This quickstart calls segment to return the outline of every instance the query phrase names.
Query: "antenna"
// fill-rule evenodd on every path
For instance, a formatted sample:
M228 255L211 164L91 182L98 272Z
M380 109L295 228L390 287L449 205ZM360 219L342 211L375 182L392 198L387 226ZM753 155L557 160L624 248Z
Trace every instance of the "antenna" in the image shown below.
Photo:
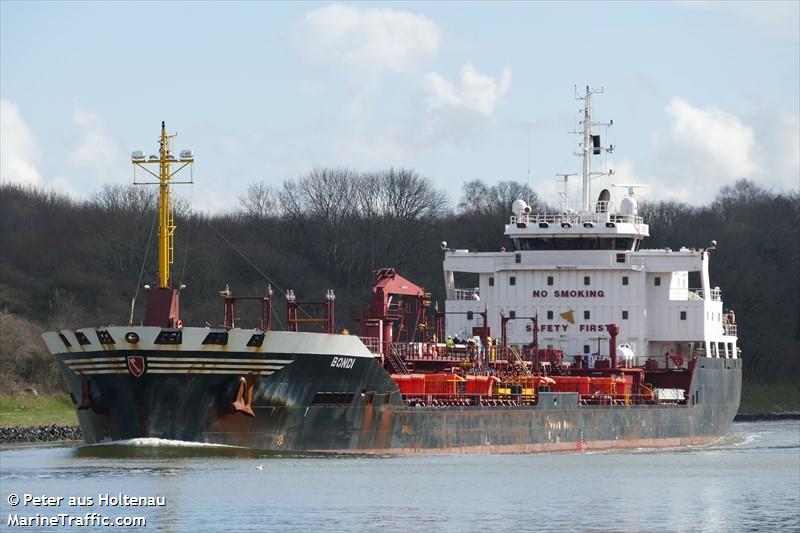
M598 155L605 151L609 153L613 151L614 146L602 147L600 136L592 134L592 126L599 126L609 127L613 125L613 120L607 123L592 122L591 113L591 95L604 93L604 87L597 89L592 89L587 85L583 96L578 95L577 86L574 86L575 100L583 100L583 120L579 124L583 127L579 130L569 132L582 135L583 141L579 143L580 151L574 154L583 158L583 167L582 172L583 180L582 203L582 210L587 213L590 209L591 178L603 175L610 175L614 172L591 173L591 155Z
M564 214L567 210L568 194L568 181L569 177L578 175L575 173L557 173L556 176L559 177L563 177L564 190L557 193L561 199L561 209ZM558 180L560 184L562 181Z
M634 188L650 188L650 185L644 184L614 184L613 187L626 188L628 189L628 196L634 196Z

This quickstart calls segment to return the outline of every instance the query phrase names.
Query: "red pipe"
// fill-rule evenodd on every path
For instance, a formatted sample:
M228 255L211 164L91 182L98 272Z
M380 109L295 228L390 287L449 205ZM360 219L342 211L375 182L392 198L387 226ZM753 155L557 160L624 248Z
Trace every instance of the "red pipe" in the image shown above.
M609 352L611 363L611 368L617 368L617 336L619 333L620 329L619 325L615 324L607 324L606 328L610 335L610 343Z

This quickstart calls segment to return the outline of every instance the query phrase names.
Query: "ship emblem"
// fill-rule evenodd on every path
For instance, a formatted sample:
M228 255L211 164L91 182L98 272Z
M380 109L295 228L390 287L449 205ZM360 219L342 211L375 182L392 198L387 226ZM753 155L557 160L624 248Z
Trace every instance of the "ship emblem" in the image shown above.
M146 361L145 357L140 355L134 356L127 356L127 366L129 371L133 376L138 378L144 374L146 370Z

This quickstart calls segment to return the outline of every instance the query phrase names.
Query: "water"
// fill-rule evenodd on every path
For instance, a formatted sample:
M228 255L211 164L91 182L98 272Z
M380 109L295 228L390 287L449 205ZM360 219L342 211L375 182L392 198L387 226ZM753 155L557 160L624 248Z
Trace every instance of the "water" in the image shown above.
M235 448L151 440L82 448L45 446L7 447L0 451L0 529L51 531L60 527L8 528L9 514L55 516L60 513L83 517L92 511L108 517L141 516L147 518L147 528L125 528L129 531L412 531L531 531L800 531L800 421L736 423L728 435L713 445L694 448L575 454L492 456L269 456ZM9 506L9 494L42 496L93 496L92 506L70 506L66 499L57 507ZM166 505L159 507L115 507L98 505L98 494L121 492L131 496L166 497ZM79 528L83 531L109 531L98 526Z

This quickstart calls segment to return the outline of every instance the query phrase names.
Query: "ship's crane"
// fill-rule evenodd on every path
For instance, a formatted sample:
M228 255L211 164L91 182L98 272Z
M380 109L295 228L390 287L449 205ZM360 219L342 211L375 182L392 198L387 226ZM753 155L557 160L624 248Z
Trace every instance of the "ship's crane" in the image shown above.
M395 268L384 268L374 271L374 282L369 309L369 318L361 318L362 336L380 338L385 351L394 341L403 341L410 342L414 341L417 331L426 330L425 310L430 306L430 295L422 288L396 273ZM413 319L413 325L409 324L409 319Z

